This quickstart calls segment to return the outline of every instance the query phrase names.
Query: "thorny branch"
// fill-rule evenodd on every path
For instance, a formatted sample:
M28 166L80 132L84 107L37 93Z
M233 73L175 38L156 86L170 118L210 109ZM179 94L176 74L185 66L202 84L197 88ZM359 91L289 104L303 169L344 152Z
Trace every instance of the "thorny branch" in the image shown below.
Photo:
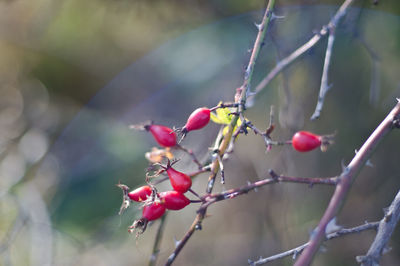
M334 16L327 25L323 26L312 38L278 63L256 87L253 93L248 97L254 97L268 85L278 74L312 48L324 37L329 33L329 28L336 28L341 18L346 15L348 8L355 0L346 0L341 6Z
M396 226L400 219L400 189L395 198L388 209L383 218L379 223L378 232L366 255L357 257L357 261L363 266L375 266L379 265L379 261L381 257L384 253L391 236Z
M270 262L290 256L293 256L293 258L297 257L309 244L309 242L306 243L297 247L278 254L265 258L261 258L256 261L249 260L249 265L253 266L265 264ZM340 237L344 235L359 233L364 231L373 229L377 229L379 225L379 222L373 222L369 223L366 223L362 225L356 227L345 229L341 229L335 232L326 235L326 240L329 240Z
M339 178L339 182L336 187L335 191L326 210L317 227L313 233L308 246L296 262L294 266L300 266L309 265L325 237L325 230L328 224L339 212L341 207L344 203L347 195L354 180L361 169L377 147L379 143L384 137L388 133L394 128L394 124L400 115L400 100L388 115L365 142L347 167L344 169Z

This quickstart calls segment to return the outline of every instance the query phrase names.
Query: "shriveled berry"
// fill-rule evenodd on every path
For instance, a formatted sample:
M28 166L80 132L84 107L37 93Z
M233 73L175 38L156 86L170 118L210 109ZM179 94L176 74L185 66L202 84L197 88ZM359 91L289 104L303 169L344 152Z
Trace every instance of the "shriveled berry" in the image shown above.
M191 178L187 175L174 169L170 166L166 167L166 171L169 177L172 186L174 190L183 193L187 192L190 188L192 184Z
M152 190L151 187L147 186L142 186L128 193L128 196L131 200L139 202L144 201L148 198L147 197L151 195L152 194Z
M168 191L164 192L161 192L159 195L160 198L162 203L164 203L165 207L170 210L178 210L182 209L187 206L190 202L190 201L185 195L180 192L176 191Z
M312 150L322 145L322 136L306 131L300 131L296 133L295 133L292 139L292 145L297 151L302 152L307 152Z
M159 218L164 214L166 209L164 204L163 204L159 202L154 202L149 205L144 206L142 213L143 218L145 218L149 221L155 220Z
M145 127L146 130L150 131L154 138L159 144L160 145L164 147L172 147L176 145L177 143L176 137L176 133L171 129L165 126L161 125L152 125L154 124L146 126Z
M193 130L197 130L202 128L206 126L210 120L210 109L206 107L202 107L195 110L189 117L185 125L182 130L184 134L185 133L186 133Z

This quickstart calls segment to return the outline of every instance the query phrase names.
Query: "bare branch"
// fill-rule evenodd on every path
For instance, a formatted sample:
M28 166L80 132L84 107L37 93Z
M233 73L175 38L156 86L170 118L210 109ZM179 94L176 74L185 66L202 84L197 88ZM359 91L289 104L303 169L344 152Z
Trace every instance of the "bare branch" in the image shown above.
M161 242L165 226L166 222L166 218L168 214L169 213L165 213L162 217L157 231L154 243L153 248L152 254L149 261L149 266L155 266L160 249Z
M205 202L206 202L210 205L216 202L220 201L234 198L240 195L246 194L251 191L263 186L270 184L283 182L292 183L298 183L307 184L312 187L314 184L325 185L330 185L335 186L338 181L338 177L319 178L297 177L292 177L280 175L277 175L273 170L269 170L269 174L273 177L272 178L268 178L261 180L255 182L239 188L233 189L220 193L216 194L208 195L204 197Z
M385 215L381 221L379 222L379 226L377 234L366 255L357 257L357 261L363 266L374 266L379 265L379 261L385 250L392 234L396 226L400 219L400 189L395 198L391 204Z
M317 227L314 231L310 240L310 244L296 262L294 266L300 266L309 265L318 249L325 237L325 230L328 224L339 212L341 207L344 203L346 197L355 178L361 169L372 154L375 149L387 133L389 133L394 126L394 122L399 118L400 112L400 103L399 101L389 114L375 130L365 142L347 167L344 169L339 178L339 182L327 208Z
M186 153L191 157L193 162L197 165L199 170L200 170L204 167L203 166L197 158L193 151L190 149L188 149L183 146L179 144L176 145L177 149L181 150Z
M253 261L249 260L249 265L255 266L256 265L260 265L290 256L296 257L298 255L309 245L309 242L292 249L266 258L261 258L257 261ZM342 229L338 231L331 233L327 235L326 240L329 240L340 237L345 235L359 233L364 231L373 229L377 229L379 225L379 222L373 222L371 223L366 223L362 225L355 227L347 229Z
M328 83L328 74L330 66L332 51L333 45L335 38L335 27L331 27L329 30L329 35L328 40L325 57L323 71L321 82L320 90L317 103L316 108L313 115L311 116L311 120L314 120L319 118L321 111L323 107L325 96L331 86Z
M346 0L339 9L334 16L330 21L327 26L323 26L320 31L315 34L311 39L297 49L288 56L281 60L256 87L253 93L249 98L253 97L266 87L280 72L290 65L297 59L299 58L318 43L321 39L329 33L328 29L332 27L337 27L340 20L347 12L348 8L355 0Z

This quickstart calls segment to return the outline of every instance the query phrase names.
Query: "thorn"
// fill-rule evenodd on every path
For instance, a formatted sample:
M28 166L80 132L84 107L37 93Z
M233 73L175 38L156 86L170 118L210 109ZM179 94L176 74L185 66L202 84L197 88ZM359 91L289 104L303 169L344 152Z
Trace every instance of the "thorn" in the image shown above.
M260 24L254 23L254 24L259 31L263 30L262 29L262 24Z
M325 232L326 235L334 232L338 231L344 227L338 225L336 222L336 217L335 217L331 219L329 223L328 223L326 227Z
M373 168L374 166L371 162L369 158L366 163L366 166Z
M296 250L295 250L293 255L292 258L294 261L296 259L298 255L298 251Z
M383 249L382 254L383 255L391 251L392 249L392 247L389 247L387 246Z
M342 172L344 172L346 169L347 168L344 162L344 158L343 160L342 158L341 163Z
M278 19L284 19L285 17L286 16L281 16L277 15L274 13L272 13L271 20Z
M325 253L327 252L327 248L325 246L321 245L319 249L320 252Z
M199 223L195 225L195 230L202 230L202 228L201 223L200 225Z
M175 247L176 248L180 243L180 241L176 239L175 235L173 238L173 239Z

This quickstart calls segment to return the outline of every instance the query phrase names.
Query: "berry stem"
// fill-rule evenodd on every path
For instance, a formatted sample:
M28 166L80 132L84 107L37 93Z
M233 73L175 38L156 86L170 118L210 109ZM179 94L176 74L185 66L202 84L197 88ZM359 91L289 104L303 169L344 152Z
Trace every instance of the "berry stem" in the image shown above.
M193 190L190 188L188 191L190 192L201 200L201 198L198 193L197 193Z
M149 264L147 265L151 266L155 266L157 261L158 256L160 251L161 242L164 230L165 229L166 219L168 213L165 213L161 218L160 224L159 224L156 235L153 247L152 253L150 257Z
M190 149L188 149L183 146L179 144L178 143L175 147L180 150L181 150L186 153L191 157L193 162L197 165L199 170L200 170L204 167L203 166L197 158L193 151Z

